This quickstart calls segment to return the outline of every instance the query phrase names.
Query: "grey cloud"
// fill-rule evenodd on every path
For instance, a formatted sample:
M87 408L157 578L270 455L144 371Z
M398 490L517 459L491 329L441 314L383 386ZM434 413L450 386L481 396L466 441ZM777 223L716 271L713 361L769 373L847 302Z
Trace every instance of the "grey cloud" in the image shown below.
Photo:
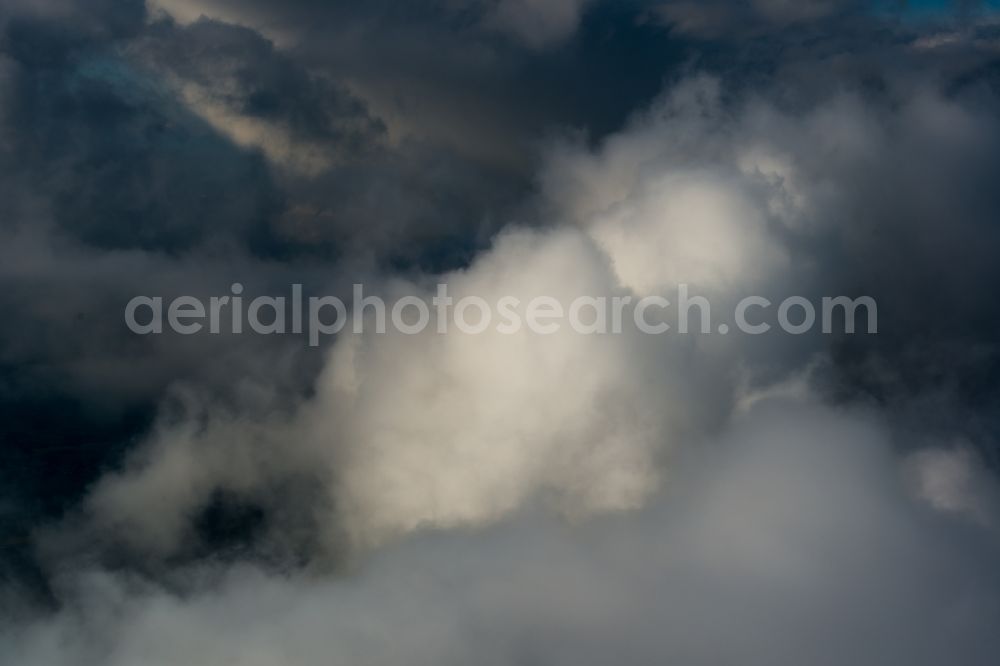
M655 12L682 33L709 38L735 34L743 35L771 31L790 26L798 26L843 14L854 14L864 4L855 0L810 0L802 2L794 2L786 0L753 0L749 2L730 2L726 0L710 0L703 2L692 2L685 0L673 0L656 4Z
M508 663L515 659L557 664L604 663L615 658L643 664L687 659L696 663L936 664L949 659L972 665L993 663L1000 588L995 572L996 536L936 511L907 492L883 424L867 415L823 409L807 402L761 401L715 443L686 460L669 495L639 515L587 523L572 531L531 515L487 531L429 536L388 550L349 577L330 580L268 574L249 568L186 573L181 595L98 572L65 580L68 606L56 617L8 630L3 654L23 664L128 664L140 658L156 666L205 659L304 665L324 663Z
M511 32L533 47L539 47L566 39L576 30L582 12L586 4L586 0L500 0L487 18L487 24Z

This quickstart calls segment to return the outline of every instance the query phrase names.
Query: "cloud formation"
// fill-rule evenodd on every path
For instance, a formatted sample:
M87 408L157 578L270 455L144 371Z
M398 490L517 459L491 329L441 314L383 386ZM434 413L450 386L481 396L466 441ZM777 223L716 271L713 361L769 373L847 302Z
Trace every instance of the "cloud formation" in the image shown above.
M168 554L184 546L197 512L218 490L243 495L282 516L305 500L257 490L289 484L288 478L310 477L327 492L323 510L308 513L331 553L425 528L488 524L544 497L569 515L639 507L659 484L664 458L678 438L709 428L732 409L736 381L754 384L795 371L824 350L825 338L814 334L791 343L785 339L650 340L640 336L588 337L569 332L539 340L534 334L469 336L453 331L448 335L369 334L337 340L313 396L296 412L275 422L227 416L206 428L186 422L160 436L123 471L97 484L89 506L99 523L117 527L141 548L147 523L154 552ZM849 283L833 259L849 252L872 218L862 216L845 224L844 212L861 209L855 175L935 139L939 116L967 112L923 89L890 110L851 93L836 93L794 115L759 97L723 107L719 79L696 77L678 84L623 131L594 150L565 143L554 148L543 176L543 208L564 224L547 230L507 232L465 270L408 281L387 279L383 293L433 296L425 285L445 281L456 299L472 294L492 303L507 295L526 301L537 295L653 295L686 283L711 295L718 306L750 293L819 295L851 289L899 300L888 274ZM151 506L168 519L147 522Z
M852 2L552 2L276 3L162 0L155 3L10 3L0 24L0 280L0 513L3 523L0 660L28 664L609 662L992 664L1000 596L995 569L1000 492L997 488L996 198L1000 133L995 23L981 13L921 19ZM344 333L319 350L295 336L131 336L120 311L132 295L224 294L235 281L252 297L304 282L310 293L346 294L354 281L378 295L432 297L436 283L447 282L453 298L634 297L673 293L684 283L724 313L742 296L871 295L880 304L878 336L600 335Z
M807 398L759 401L711 446L687 460L673 491L641 514L590 523L571 532L547 519L526 518L486 532L442 534L393 547L350 577L327 579L269 574L253 568L186 572L181 586L202 590L191 597L97 573L74 580L66 591L68 606L52 620L29 626L4 643L4 657L25 664L179 664L201 659L257 664L383 663L460 664L472 659L500 663L523 658L551 663L602 663L614 657L645 664L679 659L757 664L800 661L824 664L933 664L950 657L967 664L992 664L997 620L996 534L967 526L908 493L883 423L869 415L826 409Z

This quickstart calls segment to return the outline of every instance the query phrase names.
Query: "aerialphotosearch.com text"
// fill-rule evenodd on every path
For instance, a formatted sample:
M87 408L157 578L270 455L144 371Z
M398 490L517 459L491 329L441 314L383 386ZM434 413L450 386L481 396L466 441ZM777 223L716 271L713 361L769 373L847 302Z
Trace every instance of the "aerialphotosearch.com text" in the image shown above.
M583 295L570 300L541 295L525 299L507 295L490 300L474 295L451 296L448 284L438 284L435 295L426 298L410 294L388 300L366 292L363 284L354 284L350 302L333 295L303 297L302 284L293 284L290 297L264 295L246 299L242 283L233 283L229 294L209 297L181 296L167 300L160 296L136 296L125 305L125 323L132 332L141 335L159 334L167 330L180 334L306 334L310 345L318 346L323 338L343 332L385 334L388 330L411 336L429 331L443 335L454 331L471 336L488 332L510 335L525 331L542 336L567 331L585 335L620 334L631 329L643 334L692 333L725 335L734 332L757 336L774 330L797 336L818 329L824 334L857 332L861 319L868 334L877 333L877 304L873 298L840 296L811 300L802 296L790 296L776 302L762 296L746 296L736 303L726 321L715 321L708 297L690 294L688 285L680 283L672 299L662 295L639 296L621 295L605 296Z

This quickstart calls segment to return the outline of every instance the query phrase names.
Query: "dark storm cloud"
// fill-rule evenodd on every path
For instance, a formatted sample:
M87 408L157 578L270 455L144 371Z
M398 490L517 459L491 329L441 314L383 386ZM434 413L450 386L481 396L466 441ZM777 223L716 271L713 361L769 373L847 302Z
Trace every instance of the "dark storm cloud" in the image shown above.
M134 339L121 327L121 305L137 292L218 293L232 281L257 282L259 291L270 293L313 275L317 290L332 279L315 261L339 255L362 267L369 261L461 265L501 222L494 209L518 197L529 177L471 160L449 147L417 137L386 145L382 122L328 73L281 51L253 30L209 20L182 27L169 20L150 20L141 3L15 3L3 21L2 187L5 195L3 304L7 322L0 340L4 394L3 470L10 517L4 553L18 559L28 550L31 522L60 512L147 427L168 386L180 381L230 395L244 382L267 376L268 390L305 391L316 371L308 369L310 353L288 360L294 341ZM285 161L302 153L318 157L303 173ZM233 126L249 128L240 136L227 133ZM297 259L294 267L273 260Z
M284 211L284 198L261 152L234 143L185 106L160 74L133 54L175 30L170 24L145 26L141 4L95 3L84 8L66 5L20 7L3 22L3 101L0 160L5 206L2 227L4 329L0 341L0 391L3 395L2 468L6 513L3 553L20 572L32 521L64 511L102 468L114 461L148 424L167 387L180 379L227 393L259 371L298 392L309 379L309 371L284 371L290 341L139 341L122 326L121 307L138 290L194 291L226 289L230 282L260 273L254 257L275 252L268 226ZM309 89L310 79L276 55L266 42L247 30L215 26L243 46L236 59L261 64L260 82L245 102L257 114L274 116L290 127L325 121L332 116L366 117L362 107L333 91ZM283 81L303 83L302 93L285 107L269 104ZM340 135L327 134L326 141L344 143ZM295 274L299 280L311 270L304 267ZM190 49L198 30L183 46ZM283 287L293 278L275 279Z
M546 5L579 5L582 10L574 31L539 51L483 25L492 3L460 2L365 3L361 8L351 3L181 3L162 5L194 19L200 13L250 25L277 40L313 66L329 72L353 87L382 113L391 130L429 137L464 154L506 165L524 167L533 149L528 143L553 124L580 125L602 132L616 128L635 105L657 93L665 70L682 58L679 45L665 38L664 29L647 21L642 3L514 2L544 13Z
M300 48L285 52L251 29L208 19L185 26L145 13L142 3L13 3L3 22L3 179L8 277L3 302L18 326L5 328L3 348L12 393L27 391L40 411L58 384L59 399L116 403L126 386L143 405L178 376L195 379L204 360L203 344L154 346L122 338L118 312L125 297L137 289L188 291L209 262L223 286L253 269L255 260L340 257L362 265L372 260L405 267L462 265L504 221L531 181L535 142L547 126L563 124L611 129L640 101L655 94L661 78L656 66L638 78L618 76L629 62L672 52L658 30L632 29L628 12L609 12L611 29L589 18L579 42L537 59L520 41L481 24L486 12L480 7L472 29L466 11L446 12L440 7L358 6L286 7L311 36ZM347 89L384 79L389 87L401 86L397 111L426 120L450 89L461 96L438 128L407 130L388 140L383 120ZM353 29L369 36L346 43L365 50L321 62ZM73 418L65 430L92 439L88 422ZM61 306L46 303L56 293Z
M747 2L728 2L724 0L708 0L700 3L684 0L666 0L657 4L656 10L663 19L683 33L701 37L748 37L791 26L800 29L818 21L823 21L848 15L856 15L866 4L860 0L807 0L799 2L792 2L785 0L751 0Z
M553 663L610 650L650 660L818 661L825 641L848 637L855 663L920 663L959 643L969 663L989 663L996 609L994 480L981 467L995 458L999 310L995 304L1000 116L996 22L975 12L913 23L908 15L857 2L603 2L530 0L348 3L163 0L147 8L140 2L12 2L0 18L0 310L0 489L2 607L27 614L24 598L43 591L64 612L12 630L4 649L23 663L131 663L141 654L174 664L192 644L223 660L270 649L307 664L329 651L327 632L307 630L298 653L280 638L256 643L229 622L232 609L292 607L305 623L360 613L388 630L405 624L384 601L436 604L440 619L400 636L399 651L436 663L481 650L447 628L470 606L502 656ZM361 279L418 289L441 272L470 291L534 286L633 289L684 253L669 243L670 199L655 198L659 182L745 205L744 226L720 228L735 249L721 272L774 294L867 293L880 302L880 335L833 342L833 360L811 379L825 399L881 410L884 430L798 403L726 429L745 396L735 387L737 371L752 371L751 388L794 375L830 341L811 337L690 349L619 339L605 345L573 338L548 347L468 349L454 340L339 340L332 356L293 337L131 337L120 323L122 306L132 294L219 294L241 280L251 293L281 294L292 281L332 294ZM717 442L718 460L679 466L708 487L631 536L595 538L617 553L610 569L625 587L606 586L583 546L526 530L488 527L544 502L575 518L638 507L651 495L673 443ZM421 530L481 527L442 545L433 531L365 576L344 576L310 598L298 571L289 579L222 566L229 581L214 598L185 565L215 558L344 567L344 558ZM450 583L409 592L403 570L440 554L441 563L465 562L479 587L456 595ZM539 603L532 587L553 577L555 596L585 601L579 615ZM481 550L511 553L510 598ZM617 246L606 232L615 215L625 215L639 242ZM124 571L141 572L187 593L132 588ZM671 617L675 653L663 655L652 618ZM353 634L339 642L360 654L400 659ZM659 537L677 545L666 573L656 557ZM860 640L870 622L888 639L869 651ZM567 579L531 561L577 562ZM110 631L102 618L125 612L127 631ZM723 607L723 640L710 631ZM780 648L784 621L798 630ZM535 229L501 234L512 221ZM941 587L913 591L933 577Z
M370 118L364 105L327 79L311 75L292 59L276 51L273 44L253 30L210 20L202 20L184 28L167 21L155 22L133 47L143 60L167 70L187 83L208 87L218 86L224 102L238 115L270 121L288 128L295 136L324 143L347 154L367 147L378 139L382 129L378 120Z

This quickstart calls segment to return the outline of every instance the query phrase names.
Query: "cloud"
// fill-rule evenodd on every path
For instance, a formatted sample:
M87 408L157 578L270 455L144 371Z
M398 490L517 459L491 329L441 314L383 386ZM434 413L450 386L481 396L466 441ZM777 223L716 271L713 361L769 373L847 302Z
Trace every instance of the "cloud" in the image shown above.
M414 2L413 14L420 17L429 16L447 22L459 17L476 17L475 21L462 21L462 29L474 32L499 32L532 49L557 45L573 35L579 24L581 16L589 0L454 0L446 2ZM322 12L353 18L366 14L365 10L346 12L347 3L329 3L324 8L308 1L293 2L282 8L253 3L236 3L225 0L155 0L153 8L166 13L184 23L193 23L203 16L258 29L284 46L301 41L308 28L303 21ZM391 4L376 3L373 15L383 14L379 19L391 18Z
M19 4L0 24L0 191L11 214L0 220L0 303L10 323L0 328L0 514L4 515L2 660L29 664L312 663L605 663L613 658L642 663L992 663L998 607L996 560L996 268L997 80L987 23L931 48L940 32L866 12L856 3L686 3L526 2L314 3L165 2L147 14L142 3ZM282 293L292 281L342 296L356 280L378 295L428 295L444 280L455 297L668 295L682 281L707 294L720 317L741 296L869 294L879 301L879 336L728 336L344 335L317 351L293 337L224 336L135 338L121 326L121 306L134 294L223 294L237 280L251 293Z
M530 46L536 48L564 40L576 29L587 0L500 0L487 18L487 24L509 32L521 39Z
M997 543L989 534L935 511L908 493L884 423L869 415L821 407L807 398L805 402L762 401L700 452L685 458L669 494L638 515L589 522L570 531L544 518L527 516L505 525L469 533L440 534L394 546L347 577L316 579L304 574L279 575L245 567L185 572L180 594L99 572L64 580L67 606L55 616L8 631L1 654L22 664L179 664L201 659L256 664L382 663L443 664L528 659L553 664L604 663L613 656L639 663L675 661L759 664L785 663L932 664L959 654L963 664L989 664L995 652L1000 586L994 568Z
M974 449L967 447L930 448L913 453L907 461L907 470L915 493L938 510L961 514L989 527L995 526L999 498L996 494L992 477L984 471L983 465Z
M747 3L712 0L705 2L691 2L687 0L672 0L656 4L656 12L677 30L682 33L700 37L715 38L723 35L767 31L819 21L841 13L854 13L861 3L851 0L811 0L800 2L793 2L789 0L753 0Z
M620 282L637 293L648 294L683 283L702 288L732 289L738 285L761 284L769 272L782 272L787 262L781 239L767 225L780 201L791 201L790 182L780 176L773 182L764 181L756 164L746 165L754 157L748 154L736 165L730 152L741 148L729 145L731 134L720 99L720 81L709 78L694 78L675 87L628 131L610 138L596 155L563 147L556 150L542 178L559 214L584 226L610 256Z
M195 519L220 489L282 517L323 497L288 528L293 533L315 530L320 557L384 543L417 530L490 524L540 500L569 516L637 508L653 494L669 466L665 458L680 437L719 426L734 405L735 381L741 377L751 386L795 371L826 350L827 340L818 333L793 340L771 336L663 340L647 336L466 336L454 331L447 335L370 334L338 338L312 396L294 411L263 419L198 408L178 425L168 427L134 455L124 469L97 482L86 506L98 531L117 534L133 547L162 557L190 547ZM884 218L864 214L869 192L856 178L898 164L901 156L937 143L940 131L956 142L980 122L971 112L924 89L888 108L852 93L835 93L792 115L759 95L731 105L723 102L719 79L696 76L675 86L623 130L592 149L572 142L555 145L542 178L542 208L562 224L534 231L506 232L465 270L368 283L378 294L431 296L429 284L448 282L455 298L474 294L494 303L502 296L554 295L568 301L577 295L664 294L686 282L712 296L713 306L727 308L747 294L789 295L868 294L898 302L903 285L893 275L849 273L838 262ZM922 172L896 174L903 182L920 182ZM299 479L308 479L304 495L293 490ZM280 543L285 528L270 521Z
M636 508L658 485L657 458L669 449L673 433L682 433L712 409L685 397L684 375L666 375L685 355L644 335L584 336L567 330L544 338L525 330L512 336L494 332L479 336L393 333L341 337L332 350L315 396L290 420L264 421L222 415L203 428L198 413L156 437L120 474L111 475L96 486L88 504L98 525L121 529L121 536L139 547L167 553L183 545L191 517L217 487L259 501L284 503L283 495L268 497L266 487L280 486L282 477L316 477L331 496L316 528L336 553L345 537L353 547L365 547L417 529L492 523L530 502L546 498L562 513L579 515ZM606 258L587 236L571 229L557 232L511 232L498 239L493 249L464 271L443 276L455 301L472 294L493 303L505 295L527 302L536 295L554 296L566 303L579 294L622 294ZM386 293L432 295L417 284L389 283Z
M132 46L137 59L162 75L176 90L176 97L199 117L240 146L259 148L272 162L307 176L313 176L380 141L383 126L369 115L364 104L331 82L312 74L281 53L254 31L211 20L200 20L188 26L177 28L168 22L152 26L149 36Z

